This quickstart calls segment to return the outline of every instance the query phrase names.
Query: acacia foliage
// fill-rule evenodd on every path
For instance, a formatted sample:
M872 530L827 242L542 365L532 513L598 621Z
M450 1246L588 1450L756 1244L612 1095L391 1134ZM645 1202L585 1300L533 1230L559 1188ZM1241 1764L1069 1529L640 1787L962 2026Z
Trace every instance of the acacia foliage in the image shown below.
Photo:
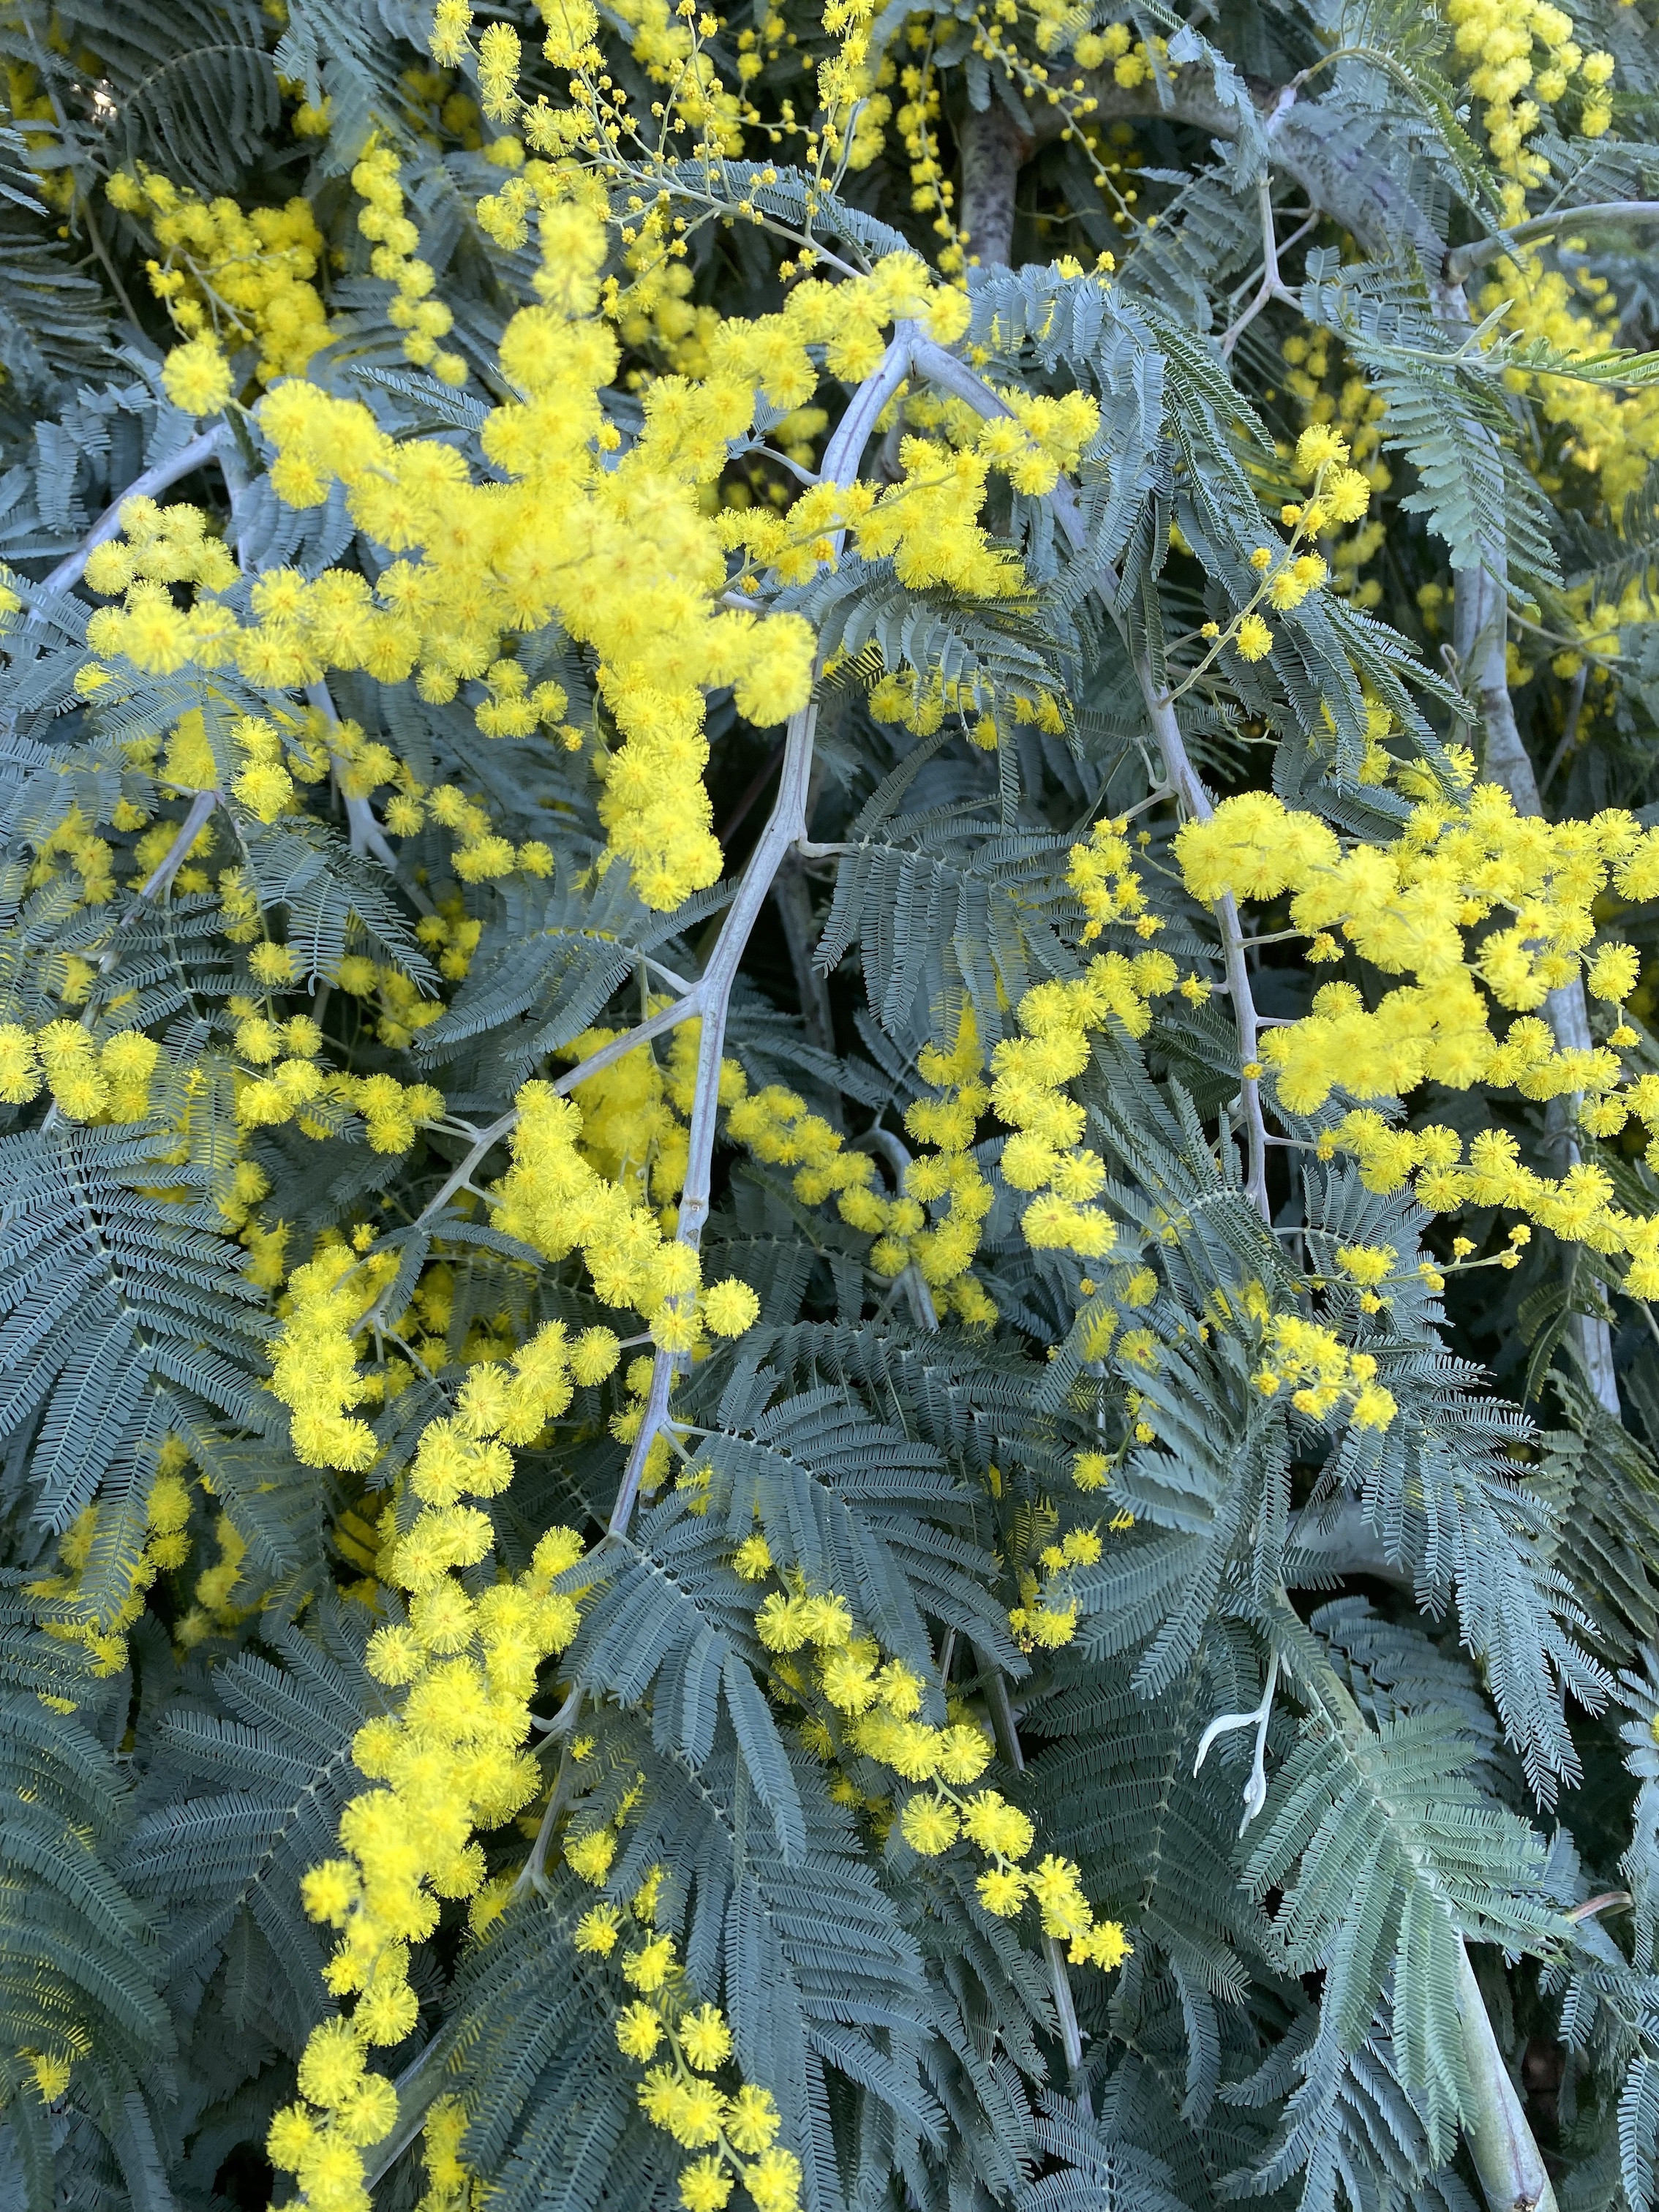
M544 12L374 2L5 4L12 120L0 182L0 428L7 494L0 1399L6 1481L0 2062L8 2184L29 2205L378 2204L781 2207L1382 2206L1655 2203L1656 1566L1651 981L1653 377L1645 275L1655 34L1644 9L1239 8L1188 25L1155 9ZM1415 908L1406 881L1310 908L1340 843L1353 876L1479 810L1487 842ZM578 1086L581 1142L549 1091L635 1024L652 1030Z

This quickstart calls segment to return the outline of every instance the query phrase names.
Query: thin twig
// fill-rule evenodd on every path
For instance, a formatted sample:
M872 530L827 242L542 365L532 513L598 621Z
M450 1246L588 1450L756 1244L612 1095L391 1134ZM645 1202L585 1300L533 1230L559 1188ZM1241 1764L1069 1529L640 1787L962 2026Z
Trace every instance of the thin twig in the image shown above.
M1556 775L1577 741L1586 691L1588 665L1582 663L1574 678L1562 737L1539 782L1539 793L1540 803L1547 795Z
M1271 190L1271 173L1265 170L1258 185L1259 211L1263 242L1263 276L1259 288L1249 304L1222 337L1220 349L1223 360L1230 358L1242 334L1271 302L1277 301L1295 307L1299 306L1298 295L1281 280ZM1285 252L1318 220L1311 216L1285 244Z
M346 808L349 848L355 855L371 854L395 876L413 903L428 915L437 912L432 899L418 884L404 881L399 872L399 858L391 847L366 795L350 793L341 781L337 786ZM324 716L331 729L338 730L340 719L325 682L320 680L305 687L307 703ZM336 749L331 742L329 749L332 758Z
M1159 690L1143 654L1126 635L1144 703L1164 762L1164 781L1195 820L1208 820L1214 809L1188 757L1171 700ZM1238 1033L1242 1066L1252 1066L1257 1060L1258 1022L1234 900L1226 894L1214 906ZM968 366L940 347L927 342L916 349L916 371L960 397L984 416L1000 416L1012 411ZM1264 1221L1271 1217L1266 1180L1266 1132L1257 1079L1241 1073L1241 1105L1246 1133L1247 1161L1246 1189ZM1062 477L1053 493L1055 515L1074 550L1081 550L1087 538L1075 493ZM1102 600L1121 629L1126 626L1115 609L1115 591L1102 592ZM1108 567L1106 573L1115 586L1116 574Z

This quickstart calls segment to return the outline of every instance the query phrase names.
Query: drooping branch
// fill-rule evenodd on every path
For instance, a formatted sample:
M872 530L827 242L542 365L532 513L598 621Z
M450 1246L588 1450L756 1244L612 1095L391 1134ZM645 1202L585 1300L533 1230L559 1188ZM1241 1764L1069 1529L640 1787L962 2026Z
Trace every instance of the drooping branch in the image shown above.
M1263 1220L1271 1220L1266 1180L1266 1132L1257 1076L1242 1072L1257 1066L1259 1024L1235 901L1225 894L1213 907L1221 942L1224 969L1239 1036L1241 1066L1239 1107L1246 1135L1246 1188ZM1187 751L1173 703L1155 681L1144 654L1126 637L1144 706L1165 766L1163 781L1174 792L1191 818L1206 821L1214 809ZM931 343L917 347L916 369L988 416L1010 413L1006 403L969 367L943 348ZM1075 552L1085 543L1085 527L1074 492L1062 478L1052 495L1056 519ZM1101 603L1115 623L1121 623L1115 588L1100 590ZM1108 567L1102 582L1115 587L1117 575Z
M1538 817L1543 811L1535 772L1518 727L1508 682L1508 580L1506 553L1500 541L1488 547L1486 565L1458 572L1454 604L1454 646L1462 678L1477 708L1483 735L1483 769L1488 777L1507 792L1519 814ZM1573 1315L1572 1339L1594 1396L1615 1419L1622 1419L1609 1326L1595 1316ZM1592 1042L1583 978L1576 976L1548 994L1543 1011L1558 1047L1563 1052L1589 1050ZM1577 1095L1552 1102L1549 1122L1562 1168L1576 1166L1582 1156L1574 1130L1579 1103ZM1462 285L1444 285L1434 290L1440 319L1454 331L1466 331L1471 323ZM1472 434L1491 439L1493 434L1471 420Z

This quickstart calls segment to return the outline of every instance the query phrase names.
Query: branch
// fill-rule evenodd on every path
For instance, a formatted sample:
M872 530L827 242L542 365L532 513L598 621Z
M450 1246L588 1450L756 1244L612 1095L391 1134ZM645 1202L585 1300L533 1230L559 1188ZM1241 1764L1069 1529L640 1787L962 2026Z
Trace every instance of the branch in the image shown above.
M338 765L336 762L337 787L346 808L350 852L360 856L367 854L376 859L395 877L416 906L429 915L437 911L430 897L418 884L404 883L399 873L399 857L392 849L367 796L348 793L338 780ZM338 728L339 718L326 683L320 680L306 687L307 703L324 715L331 728Z
M552 1091L562 1097L636 1048L698 1012L703 985L694 985L682 998L603 1045L551 1084ZM510 1134L519 1121L517 1109L511 1109L479 1132L471 1147L411 1224L416 1231L428 1224L441 1212L452 1196L469 1181L473 1171L495 1146Z
M747 863L697 989L696 1007L687 1000L680 1006L702 1016L694 1101L689 1126L687 1168L679 1205L678 1240L696 1251L708 1216L726 1017L741 958L784 857L806 834L805 811L817 712L815 698L795 714L787 726L779 787L769 816ZM858 389L823 453L822 480L844 486L855 479L866 444L880 415L908 376L919 337L914 325L901 324L880 364ZM679 1356L658 1348L645 1409L611 1515L612 1533L626 1533L653 1442L665 1420L671 1382ZM841 550L844 532L833 533L831 557Z
M1160 691L1141 653L1131 647L1131 656L1146 708L1164 760L1164 781L1195 820L1207 820L1214 809L1191 763L1170 699ZM1214 907L1239 1038L1242 1067L1257 1060L1259 1027L1234 900L1226 895ZM916 348L916 371L957 395L986 416L1006 415L1012 411L972 370L942 347L929 342ZM1240 1109L1245 1125L1247 1145L1247 1190L1264 1221L1271 1218L1266 1182L1266 1133L1257 1079L1241 1075ZM1056 518L1074 552L1083 551L1087 538L1074 491L1062 477L1052 495ZM1114 605L1115 592L1098 593L1109 614L1123 629ZM1105 571L1115 584L1115 571Z
M1256 1707L1249 1711L1222 1714L1210 1720L1200 1738L1193 1765L1194 1778L1201 1769L1212 1746L1220 1736L1243 1728L1255 1728L1255 1738L1252 1765L1243 1794L1243 1812L1238 1832L1241 1837L1265 1807L1267 1791L1265 1767L1266 1746L1280 1665L1279 1654L1273 1653L1262 1695Z
M1240 337L1271 301L1277 301L1299 309L1299 298L1296 292L1284 283L1279 274L1279 252L1273 207L1271 175L1265 171L1258 184L1260 217L1263 239L1263 276L1256 295L1221 339L1222 358L1230 358ZM1310 227L1315 218L1310 217L1286 244L1293 243Z
M57 564L33 590L42 594L66 592L80 581L92 551L119 533L121 509L130 500L155 496L216 456L231 434L229 423L222 422L181 448L173 456L140 475L104 510L76 548ZM40 617L38 609L32 609L25 627L32 626Z
M959 136L962 165L961 226L966 236L969 252L983 267L1010 264L1015 218L1015 191L1019 169L1030 155L1035 140L1010 108L999 81L988 86L989 103L983 110L969 106L963 117Z
M1394 262L1405 241L1431 267L1439 266L1446 244L1421 206L1379 166L1345 165L1328 132L1310 119L1322 112L1316 102L1298 100L1299 80L1281 86L1250 85L1250 94L1275 167L1296 184L1312 209L1348 229L1368 258ZM1173 79L1159 75L1134 88L1119 87L1109 70L1085 74L1093 121L1155 118L1190 127L1210 137L1236 142L1244 127L1238 110L1218 98L1205 72L1190 67ZM1067 127L1067 109L1044 104L1029 111L1030 129L1038 144L1054 139Z
M803 858L798 848L787 854L771 886L799 997L809 1043L832 1054L835 1049L833 1017L826 977L813 963L815 916Z
M1492 2212L1556 2212L1556 2201L1548 2174L1526 2120L1516 2088L1496 2042L1486 2008L1464 1943L1459 1940L1455 2002L1463 2029L1465 2060L1469 2075L1473 2116L1465 2115L1464 2131L1471 2155Z
M196 793L170 848L137 895L137 902L151 902L161 896L172 883L222 794L215 787ZM136 904L125 919L128 924L136 919L138 908Z
M1472 686L1485 737L1483 769L1509 793L1519 814L1540 818L1543 811L1535 771L1518 729L1507 678L1508 584L1506 552L1500 542L1492 548L1486 567L1458 573L1454 610L1454 641L1461 678ZM1593 1395L1614 1419L1622 1419L1609 1325L1595 1316L1574 1314L1572 1337ZM1577 977L1549 994L1543 1011L1560 1051L1589 1049L1592 1042L1583 980ZM1548 1123L1565 1170L1577 1164L1582 1156L1573 1131L1579 1103L1576 1095L1551 1102ZM1470 319L1461 284L1435 287L1436 307L1441 319L1455 330L1468 327ZM1474 434L1492 439L1492 434L1469 418Z
M1471 274L1520 246L1561 230L1587 225L1627 222L1645 223L1659 222L1659 201L1619 201L1593 204L1542 215L1449 252L1444 264L1444 280L1448 286L1461 286Z

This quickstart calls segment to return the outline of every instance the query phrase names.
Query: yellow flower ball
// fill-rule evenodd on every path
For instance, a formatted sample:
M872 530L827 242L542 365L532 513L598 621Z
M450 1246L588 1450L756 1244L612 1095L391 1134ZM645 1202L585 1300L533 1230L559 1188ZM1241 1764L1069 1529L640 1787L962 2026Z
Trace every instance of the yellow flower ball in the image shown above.
M210 338L197 337L173 349L163 364L162 382L169 399L182 410L199 416L220 412L231 397L233 386L230 369L217 345Z

